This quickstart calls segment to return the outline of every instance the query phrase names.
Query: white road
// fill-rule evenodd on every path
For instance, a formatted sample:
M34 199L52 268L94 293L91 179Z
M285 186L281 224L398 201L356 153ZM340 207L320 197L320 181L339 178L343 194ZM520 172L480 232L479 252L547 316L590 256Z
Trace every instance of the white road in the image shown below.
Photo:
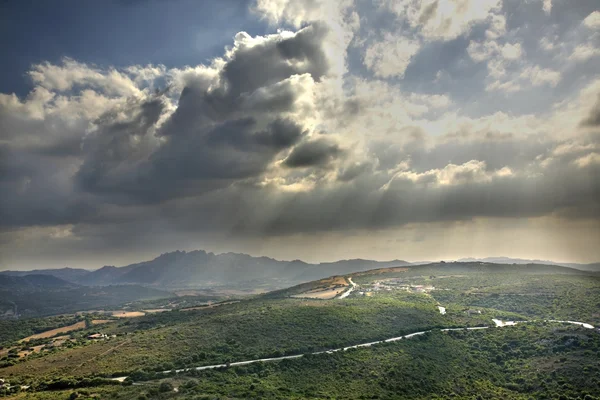
M339 299L343 299L349 296L351 292L355 289L356 285L352 280L351 276L350 278L349 276L348 280L351 285L351 287L339 297Z
M221 364L202 366L182 369L163 371L164 375L174 372L179 373L194 370L204 370L245 365L261 362L271 362L289 359L302 358L304 354L292 355L279 357L259 359ZM427 330L387 339L360 344L346 347L316 352L310 354L331 354L336 352L365 347L370 347L377 344L393 342L404 339L408 339L434 331L432 330ZM519 323L538 322L534 320L528 321L504 321L493 318L496 328L513 326ZM593 325L586 323L573 321L545 320L543 322L564 323L578 325L588 329L594 329ZM440 329L440 331L481 330L491 328L488 326L480 327L468 327ZM112 380L123 382L127 377L124 376L112 378ZM354 286L355 285L350 279L350 283Z

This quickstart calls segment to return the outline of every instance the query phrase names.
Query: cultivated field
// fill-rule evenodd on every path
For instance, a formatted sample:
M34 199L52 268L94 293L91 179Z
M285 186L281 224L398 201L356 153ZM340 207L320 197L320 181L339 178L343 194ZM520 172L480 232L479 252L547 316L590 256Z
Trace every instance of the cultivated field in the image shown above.
M20 343L25 342L36 339L50 338L59 334L63 333L67 333L72 331L81 329L85 328L85 321L81 321L74 324L50 330L37 334L32 335L25 338L19 341ZM111 320L93 320L92 324L96 325L111 322Z
M85 328L85 321L81 321L74 324L50 330L37 334L32 335L25 338L18 342L27 342L36 339L49 338L62 333L67 333L76 330Z
M92 324L95 325L108 323L113 321L111 320L92 320Z
M136 311L114 311L110 314L115 317L120 318L132 318L144 316L145 314L144 312Z

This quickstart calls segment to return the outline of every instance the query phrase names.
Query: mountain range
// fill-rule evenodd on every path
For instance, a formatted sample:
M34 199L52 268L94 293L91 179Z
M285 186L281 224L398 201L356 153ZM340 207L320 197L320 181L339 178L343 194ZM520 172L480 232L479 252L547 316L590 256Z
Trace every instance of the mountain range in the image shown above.
M267 290L286 287L335 275L342 275L371 269L422 264L400 260L382 261L355 259L315 264L307 263L300 260L282 261L267 257L254 257L246 254L234 253L217 254L199 250L190 252L180 251L165 253L152 260L120 267L106 266L93 271L71 268L25 271L1 271L0 275L17 276L22 277L34 275L49 275L71 283L88 286L127 285L140 285L164 288L200 288L233 287L244 289L262 289ZM503 257L492 257L481 259L468 258L457 261L461 262L486 262L508 264L539 264L556 265L588 271L600 272L600 263L590 264L558 263L549 261L518 259Z
M384 262L358 259L337 261L328 263L312 264L298 260L290 261L281 261L266 257L253 257L245 254L233 253L216 254L198 250L189 252L179 251L165 253L152 260L120 267L106 266L93 271L69 268L27 271L1 271L0 275L24 277L30 275L50 275L68 282L88 286L97 286L133 284L166 288L197 288L234 287L248 289L265 289L280 288L304 282L320 279L333 275L339 275L376 268L411 265L402 259Z
M482 262L502 264L533 264L554 265L572 268L584 271L600 272L600 263L591 263L587 264L577 263L564 263L547 260L514 258L504 257L487 257L485 258L463 258L456 261L462 262Z

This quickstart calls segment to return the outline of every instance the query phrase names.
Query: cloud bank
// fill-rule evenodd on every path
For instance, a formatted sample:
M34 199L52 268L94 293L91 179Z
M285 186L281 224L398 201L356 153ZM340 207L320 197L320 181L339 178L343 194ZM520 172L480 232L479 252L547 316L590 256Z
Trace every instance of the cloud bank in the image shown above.
M411 229L415 226L482 220L547 219L589 225L596 236L600 221L600 54L594 50L600 44L599 11L585 4L568 10L558 2L528 2L526 11L546 34L540 38L526 36L527 27L510 9L518 6L508 1L381 1L376 10L364 11L358 2L260 0L251 7L255 16L280 29L261 37L240 31L221 55L203 65L169 68L162 65L135 65L123 68L95 66L67 58L56 64L46 62L32 66L28 76L34 86L26 97L0 93L0 246L12 255L3 262L18 262L23 246L33 246L43 239L45 248L91 250L119 248L118 244L146 241L148 250L172 231L196 237L219 235L250 240L324 234ZM431 59L431 49L454 48L451 59ZM590 248L587 258L598 256L597 250Z

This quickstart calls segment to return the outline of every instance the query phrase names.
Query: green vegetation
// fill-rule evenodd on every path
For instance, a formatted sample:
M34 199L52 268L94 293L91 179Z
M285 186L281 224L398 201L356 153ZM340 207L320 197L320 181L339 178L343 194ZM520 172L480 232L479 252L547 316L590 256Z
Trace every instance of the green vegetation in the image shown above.
M160 290L134 285L120 285L122 286L90 287L75 287L70 286L62 287L34 287L14 288L6 287L0 288L0 307L0 311L13 308L15 303L18 307L18 314L23 318L27 318L75 312L83 310L115 306L128 302L146 299L154 299L172 297L171 293Z
M0 320L0 346L7 346L18 340L22 339L28 336L46 331L73 324L84 319L82 317L71 315L60 315L51 317L13 320Z
M95 393L99 398L206 399L220 398L321 399L345 398L350 399L369 399L373 398L446 399L455 398L482 399L579 398L592 399L600 397L600 334L580 328L523 324L521 326L480 331L436 332L408 340L331 354L316 355L273 363L260 363L227 369L191 372L138 386L100 386L95 388L43 393L44 397L28 397L18 396L14 398L65 399L73 393L79 393L84 399ZM71 387L85 388L84 382L71 381ZM54 384L56 388L69 382L65 380Z
M1 376L22 378L26 383L25 374L48 377L66 375L84 376L89 374L120 375L139 369L163 370L230 361L295 354L299 354L387 338L435 327L454 326L467 322L464 318L454 322L440 315L435 306L434 300L415 295L412 301L403 296L376 297L366 300L329 301L290 299L264 300L258 299L202 310L169 312L116 322L102 327L104 333L121 335L117 338L70 350L68 358L61 352L1 370Z
M539 398L599 396L600 364L600 335L596 330L542 322L520 324L515 327L442 333L437 328L493 325L491 319L518 320L567 319L599 324L600 276L556 267L499 266L449 263L398 270L383 270L352 275L353 281L359 285L348 298L327 300L289 298L290 293L302 293L325 283L321 281L233 303L189 311L173 311L114 321L102 326L91 326L77 334L77 339L46 353L33 355L0 370L0 376L15 385L27 385L34 399L37 392L64 398L75 392L89 396L95 393L102 398L216 398L452 398ZM436 331L409 340L333 354L314 355L273 363L260 363L220 370L197 371L166 379L160 371L286 355L304 354L389 338L430 329ZM142 386L117 386L104 380L112 376L129 376L136 381L148 381ZM110 336L101 340L87 340L85 335L98 330ZM439 313L438 304L446 307L446 314ZM179 390L174 392L166 383Z

